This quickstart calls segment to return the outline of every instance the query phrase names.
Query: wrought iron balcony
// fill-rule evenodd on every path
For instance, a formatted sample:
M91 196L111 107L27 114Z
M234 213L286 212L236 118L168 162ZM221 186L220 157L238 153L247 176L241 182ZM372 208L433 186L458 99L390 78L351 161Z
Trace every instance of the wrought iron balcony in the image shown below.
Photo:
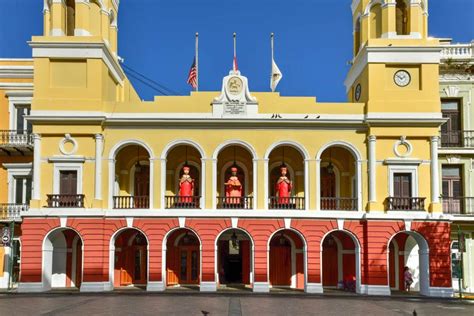
M245 196L243 197L217 197L217 208L220 209L252 209L253 207L253 196Z
M443 212L448 214L461 215L474 215L474 197L442 197L443 207Z
M149 196L113 196L113 208L116 209L142 209L149 208L150 204L149 203Z
M454 147L474 147L474 130L452 130L454 131L441 132L441 147L451 148Z
M358 199L356 198L347 198L325 197L321 197L321 199L320 206L321 210L326 210L349 211L357 211L358 205Z
M305 198L303 197L298 197L294 196L288 197L281 197L271 196L269 199L269 209L288 209L303 210L305 207Z
M74 195L68 194L48 194L47 197L47 201L48 207L53 208L83 208L84 206L84 194L78 194Z
M0 219L3 221L17 221L21 220L21 212L23 212L28 211L29 207L29 205L25 204L16 204L4 203L0 203Z
M12 155L13 154L22 154L20 155L31 154L33 151L33 144L32 135L30 131L24 130L0 130L0 154Z
M196 209L200 208L200 196L165 196L165 204L166 202L165 208L168 209Z
M388 197L386 200L386 206L387 210L392 211L425 211L425 203L426 197Z

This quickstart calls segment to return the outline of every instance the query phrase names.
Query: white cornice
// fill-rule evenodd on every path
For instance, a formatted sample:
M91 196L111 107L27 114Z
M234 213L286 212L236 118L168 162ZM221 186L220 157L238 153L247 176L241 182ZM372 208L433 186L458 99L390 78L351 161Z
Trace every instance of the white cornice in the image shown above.
M89 58L96 59L102 59L107 66L111 74L118 83L122 85L124 84L125 75L118 62L105 43L86 43L64 42L29 42L29 44L32 48L34 58L78 58L85 59Z
M398 47L388 46L386 47L364 47L358 54L354 60L352 67L347 76L344 83L346 87L346 92L348 93L354 83L359 77L368 64L372 63L395 64L439 64L440 58L441 47L437 46L431 47Z
M17 66L5 65L7 66L0 65L0 78L22 78L28 79L33 78L33 66Z
M454 218L452 215L440 213L431 213L424 211L415 212L405 211L374 211L370 213L354 211L327 211L305 210L286 210L283 212L280 210L251 210L199 209L113 209L87 208L73 208L69 209L51 208L32 208L22 213L22 217L51 217L66 216L71 217L75 216L86 217L132 217L165 218L187 217L198 218L294 218L321 219L384 220L403 220L440 221L450 221Z
M25 83L7 82L0 82L0 89L9 90L22 90L33 89L33 83Z

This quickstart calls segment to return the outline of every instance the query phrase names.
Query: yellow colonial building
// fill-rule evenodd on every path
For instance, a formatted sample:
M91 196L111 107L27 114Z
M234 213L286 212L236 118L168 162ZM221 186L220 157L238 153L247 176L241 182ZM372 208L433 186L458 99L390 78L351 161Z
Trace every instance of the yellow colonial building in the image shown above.
M221 91L192 92L189 96L160 96L151 101L141 101L120 65L117 53L117 0L44 1L44 35L31 38L34 75L31 109L25 117L33 130L28 144L34 152L32 158L25 153L25 163L32 163L32 194L29 208L21 212L21 255L19 292L47 291L53 288L75 287L83 291L108 291L129 285L157 292L178 286L198 287L202 291L215 291L227 287L238 287L264 293L281 286L318 294L329 288L343 288L364 294L383 295L405 289L404 266L413 274L412 288L427 296L452 296L450 257L450 215L442 214L438 160L439 127L446 121L441 114L438 76L441 47L438 40L427 37L428 0L354 0L352 4L354 32L354 58L345 82L348 103L319 103L315 97L285 97L275 93L251 91L251 82L239 71L231 70L223 79ZM15 94L8 92L2 102L10 103ZM5 160L2 181L11 170Z

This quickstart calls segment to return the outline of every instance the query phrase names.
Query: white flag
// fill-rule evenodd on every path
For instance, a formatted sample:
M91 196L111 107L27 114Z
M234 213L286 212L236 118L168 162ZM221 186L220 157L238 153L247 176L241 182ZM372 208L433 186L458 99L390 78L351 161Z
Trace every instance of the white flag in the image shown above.
M283 76L280 70L274 60L272 58L272 65L271 80L270 85L272 92L274 92L278 84L282 78Z

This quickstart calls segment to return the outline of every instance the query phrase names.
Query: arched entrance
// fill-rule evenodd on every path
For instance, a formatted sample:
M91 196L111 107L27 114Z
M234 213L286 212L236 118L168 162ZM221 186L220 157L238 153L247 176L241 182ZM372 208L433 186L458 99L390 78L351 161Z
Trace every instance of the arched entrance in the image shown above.
M224 286L250 286L252 281L252 252L253 244L249 235L245 232L239 229L229 229L222 233L218 238L216 243L217 251L217 270L219 285Z
M422 235L418 233L405 231L398 233L391 238L388 245L388 277L391 290L400 291L405 291L405 283L404 270L406 266L412 277L413 282L410 286L410 291L419 292L424 295L429 295L429 249L428 244Z
M358 292L359 290L360 279L359 272L359 245L355 237L345 231L337 230L326 235L322 242L322 281L323 287L338 289L343 289L349 291Z
M129 228L118 233L114 239L114 258L113 262L114 280L114 287L131 286L144 286L147 284L148 276L148 241L143 233L135 229Z
M81 238L77 232L71 229L65 228L61 228L50 232L46 237L43 244L43 286L45 289L58 288L72 288L70 287L80 288L82 281L82 272L83 260L82 256L83 250L83 243Z
M195 233L188 229L178 229L170 234L167 240L166 247L166 286L191 285L200 284L200 242Z
M273 287L286 287L303 290L305 279L304 264L305 260L304 256L305 244L301 237L293 231L289 230L283 230L274 234L269 243L269 249L270 253L269 258L269 275L270 285Z

